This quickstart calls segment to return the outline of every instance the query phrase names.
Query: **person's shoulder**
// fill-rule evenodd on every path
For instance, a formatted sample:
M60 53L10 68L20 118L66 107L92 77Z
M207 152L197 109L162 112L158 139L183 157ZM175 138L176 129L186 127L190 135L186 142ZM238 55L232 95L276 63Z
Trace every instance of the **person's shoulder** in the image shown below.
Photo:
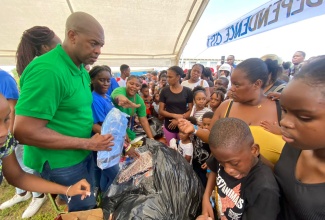
M165 86L165 87L161 89L160 94L163 94L170 91L170 86L168 85L169 86Z
M13 78L8 72L1 69L0 70L0 75L2 79L5 78Z
M270 167L266 166L260 159L257 164L252 168L247 177L245 186L246 184L247 189L253 191L274 190L278 191L278 185L275 178L274 174Z
M223 101L219 106L216 111L216 113L217 111L219 115L220 113L220 118L223 118L225 113L226 113L227 110L233 100L232 99L228 99L228 100Z
M192 95L192 91L191 88L190 88L185 85L183 85L183 90L182 91L187 93L191 93Z
M144 105L144 100L138 93L134 94L136 95L136 99L139 104L139 101L141 105L143 103Z
M100 100L104 99L102 96L97 93L98 92L93 91L92 94L93 98L93 102L98 102Z
M189 84L188 80L184 80L186 81L182 81L181 85L186 85L184 86L188 85L189 85Z
M126 92L126 87L118 87L114 89L113 92L114 93L119 93Z
M62 73L61 69L66 68L62 64L62 60L56 48L54 48L54 49L38 57L36 57L30 62L26 68L23 73L23 77L26 73L31 72L35 72L39 71L44 73L45 74L49 74L47 73L51 72L51 74L58 74Z

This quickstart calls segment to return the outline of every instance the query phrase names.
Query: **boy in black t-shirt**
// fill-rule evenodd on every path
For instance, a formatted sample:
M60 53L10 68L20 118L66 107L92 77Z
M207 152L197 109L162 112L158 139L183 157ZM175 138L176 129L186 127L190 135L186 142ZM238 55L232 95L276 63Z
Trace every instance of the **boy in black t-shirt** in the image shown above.
M217 121L211 131L209 138L210 149L213 156L207 161L207 165L211 170L202 203L202 215L197 219L209 219L208 217L214 218L214 214L209 199L214 188L217 187L217 191L216 200L218 217L215 219L252 219L275 220L280 210L279 199L279 189L274 176L270 168L263 164L259 158L259 146L254 143L253 137L247 124L243 120L232 118L225 118Z

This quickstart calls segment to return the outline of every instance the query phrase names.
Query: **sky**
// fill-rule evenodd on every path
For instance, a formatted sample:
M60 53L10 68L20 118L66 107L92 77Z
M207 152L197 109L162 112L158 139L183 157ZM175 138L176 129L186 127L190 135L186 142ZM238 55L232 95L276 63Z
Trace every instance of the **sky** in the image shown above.
M290 61L295 51L300 50L306 52L306 58L317 55L324 54L325 42L323 37L324 33L322 26L325 22L325 14L320 16L308 19L259 34L232 42L224 45L208 48L206 46L207 36L220 30L232 22L269 1L265 0L210 0L209 4L205 10L201 18L191 36L182 54L181 58L194 58L198 59L208 58L219 59L222 55L227 56L231 54L235 55L236 59L242 60L252 57L260 57L266 54L276 54L281 57L284 61Z

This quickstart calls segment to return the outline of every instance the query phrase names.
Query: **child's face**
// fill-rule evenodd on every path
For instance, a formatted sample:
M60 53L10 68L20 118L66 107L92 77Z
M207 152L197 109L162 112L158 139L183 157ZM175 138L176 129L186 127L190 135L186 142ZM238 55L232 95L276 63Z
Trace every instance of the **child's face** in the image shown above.
M166 77L162 77L160 81L160 83L162 87L166 86L167 82L167 78Z
M110 75L108 71L100 71L92 80L92 84L95 92L97 92L99 94L106 94L110 86Z
M282 92L280 102L283 110L282 115L281 126L282 136L284 140L294 146L303 150L325 149L325 131L324 127L325 123L325 105L324 86L313 87L307 84L300 79L297 79L290 82Z
M209 118L202 118L202 128L204 129L208 129L210 126L211 120L213 119Z
M142 93L144 97L148 97L149 95L149 88L145 88L141 90L141 94Z
M216 81L215 79L215 86L214 84L215 89L219 89L217 88L222 87L226 89L228 88L228 83L221 79L217 79Z
M158 93L157 92L154 96L154 101L159 102L159 100L160 98Z
M215 89L220 88L218 87L223 87L223 84L222 79L216 79L214 85Z
M8 103L6 99L0 94L0 147L3 146L7 138L8 133L9 129L9 123L10 119L9 116L10 112L10 108Z
M197 92L197 94L196 94L194 99L196 106L200 108L204 108L204 107L206 103L206 94L205 96L204 92Z
M246 177L252 168L257 162L259 153L259 149L258 145L254 144L251 146L242 146L238 148L241 148L237 150L236 148L227 149L222 147L216 148L210 148L213 155L224 168L225 172L229 175L237 179L242 179L240 178ZM246 143L242 143L246 145L248 144Z
M221 97L215 93L211 96L210 101L210 107L213 108L217 108L221 103Z
M179 135L180 140L184 141L187 140L188 140L189 136L190 135L183 132L182 133L180 130Z

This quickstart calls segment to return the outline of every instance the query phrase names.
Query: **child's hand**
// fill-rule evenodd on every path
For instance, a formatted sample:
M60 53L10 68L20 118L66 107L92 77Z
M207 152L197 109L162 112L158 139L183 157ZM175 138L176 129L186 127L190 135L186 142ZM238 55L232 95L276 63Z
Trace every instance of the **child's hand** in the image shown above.
M90 196L90 184L85 180L87 179L83 179L73 185L68 189L66 193L68 197L69 196L81 195L81 200L85 199L88 196Z
M207 170L207 164L205 162L202 166L201 164L201 168L205 170L206 168Z
M140 156L140 155L136 150L134 147L132 147L126 152L126 156L127 155L132 158L135 159L139 158Z
M277 100L279 100L281 96L281 93L275 92L270 92L267 96L267 98L271 99L272 101Z
M265 130L270 132L274 134L281 135L281 131L280 127L277 122L270 123L272 122L269 121L261 121L260 126L264 128Z
M202 215L207 217L211 217L211 219L214 219L214 214L212 206L210 202L210 200L208 196L203 196L202 205Z

